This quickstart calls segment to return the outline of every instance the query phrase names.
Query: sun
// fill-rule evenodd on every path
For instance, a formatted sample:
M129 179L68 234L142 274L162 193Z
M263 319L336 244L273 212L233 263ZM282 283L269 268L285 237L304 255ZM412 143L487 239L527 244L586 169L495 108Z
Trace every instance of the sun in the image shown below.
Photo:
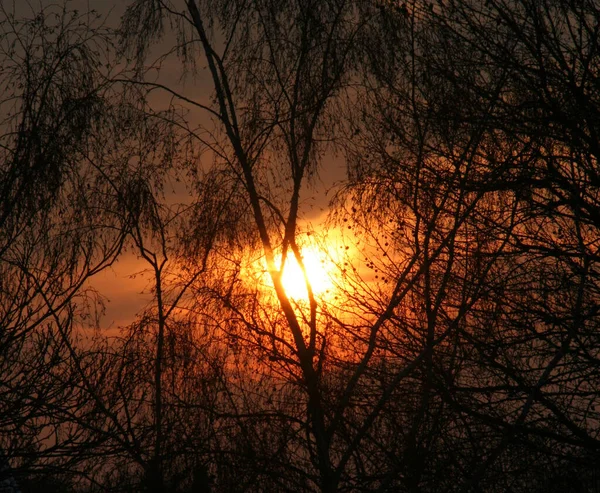
M315 295L322 295L333 288L332 269L325 253L311 247L305 247L301 251L304 266L308 280ZM293 255L288 255L283 270L282 283L287 295L296 301L307 300L308 296L304 274L300 266Z

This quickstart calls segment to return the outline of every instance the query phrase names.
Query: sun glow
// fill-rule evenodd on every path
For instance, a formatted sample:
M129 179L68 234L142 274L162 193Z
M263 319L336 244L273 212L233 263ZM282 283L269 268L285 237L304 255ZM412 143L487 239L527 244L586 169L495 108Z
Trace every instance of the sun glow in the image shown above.
M331 261L327 258L326 254L310 247L304 247L301 252L305 271L313 293L318 296L323 295L333 288L332 269ZM307 300L308 296L305 277L302 269L292 254L287 256L283 271L282 280L283 286L288 296L296 301L303 300Z

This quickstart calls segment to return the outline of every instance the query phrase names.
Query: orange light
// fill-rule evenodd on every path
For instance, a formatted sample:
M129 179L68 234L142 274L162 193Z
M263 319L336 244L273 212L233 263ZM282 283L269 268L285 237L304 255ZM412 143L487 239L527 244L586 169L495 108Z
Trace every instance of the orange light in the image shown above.
M301 252L304 266L309 283L315 296L322 295L333 287L333 283L331 277L331 267L328 268L328 260L325 254L311 247L305 247ZM308 297L304 272L290 251L283 269L282 284L288 296L296 301L307 300Z

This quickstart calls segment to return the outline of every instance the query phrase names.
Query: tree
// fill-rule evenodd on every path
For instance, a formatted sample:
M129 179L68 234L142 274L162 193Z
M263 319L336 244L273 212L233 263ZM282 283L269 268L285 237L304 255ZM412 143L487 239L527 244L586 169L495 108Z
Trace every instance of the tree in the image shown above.
M349 90L357 60L357 41L380 10L374 6L361 9L352 2L308 4L299 6L253 3L233 9L211 5L211 11L189 1L177 17L183 34L189 29L198 36L215 88L215 107L197 106L210 112L222 126L222 140L208 143L225 169L242 183L258 241L276 295L275 307L258 292L249 295L247 287L233 282L221 296L233 313L232 335L269 362L264 374L277 371L288 385L297 385L302 392L306 415L286 413L288 423L296 423L305 437L286 446L294 448L298 466L315 486L327 492L343 485L354 487L399 484L417 489L420 482L413 472L419 447L416 436L431 403L433 351L459 327L479 293L468 293L452 316L444 313L445 326L437 325L442 297L454 275L454 249L467 219L484 194L454 192L455 184L462 187L466 177L458 164L446 172L443 179L423 190L412 211L417 249L390 274L392 288L376 287L348 273L346 279L354 286L348 294L345 320L338 317L341 307L317 299L307 279L308 302L304 305L293 300L281 284L286 255L293 255L301 266L300 196L306 180L319 165L319 142L334 137L326 130L342 123L330 111L339 109L344 96L358 97ZM126 22L136 44L155 35L162 15L178 11L175 5L136 3L131 7ZM424 330L418 318L406 325L404 310L419 305L417 292L435 280L441 286L429 289L429 319ZM405 440L383 443L386 433L400 415L403 423L421 414ZM395 400L416 381L423 381L422 393L415 395L414 409L394 409ZM433 164L423 155L416 155L416 172L407 178L418 185L422 174ZM378 448L384 456L392 451L398 462L381 473ZM223 50L218 50L206 27L216 25L221 30ZM415 323L417 334L428 334L416 342L406 338ZM446 266L440 277L431 269L436 261ZM347 349L349 335L355 339L353 356ZM438 196L435 185L444 185ZM378 457L372 463L367 455ZM440 202L429 207L431 200Z
M15 74L24 73L29 85L11 86L17 105L4 133L1 260L5 337L0 347L9 372L0 416L22 439L3 442L15 466L33 443L37 465L82 476L79 487L91 491L336 491L520 491L591 487L598 456L597 98L599 12L593 2L557 0L448 0L436 3L338 0L313 2L133 0L123 18L119 61L131 69L115 74L100 69L113 55L109 45L98 55L93 42L111 37L70 22L53 8L21 25L6 13L6 53ZM86 280L125 252L135 255L148 266L150 303L117 338L77 342L87 321ZM336 243L308 224L307 196L320 193L319 180L334 152L346 159L347 178L336 188L326 226L337 233ZM311 280L308 252L320 243L334 272L330 293L320 293ZM307 297L296 296L284 281L290 258L300 265ZM185 83L170 86L162 68L180 63ZM192 196L183 203L164 193L168 182ZM47 48L46 40L56 38L59 51ZM212 95L205 93L204 76L212 83Z
M80 167L78 162L101 118L103 101L100 84L92 74L98 61L93 52L91 42L99 49L107 42L101 26L89 27L80 25L81 18L54 7L50 7L31 19L17 19L5 7L1 10L3 110L1 160L2 187L0 208L1 330L2 399L1 412L3 450L8 457L19 460L25 468L39 467L40 450L48 457L69 448L76 437L58 438L60 424L52 420L52 407L68 406L75 394L67 362L73 338L72 328L75 323L89 324L94 312L85 308L94 302L93 294L86 289L86 279L114 260L122 241L116 218L107 213L97 222L89 214L99 201L83 184L88 179L93 184L93 173ZM97 236L94 227L104 227L104 237Z
M133 225L122 192L128 183L129 161L136 158L132 128L144 96L139 90L129 91L110 82L104 69L114 50L111 31L103 25L100 15L93 12L83 14L54 3L19 19L4 6L0 12L3 99L2 108L0 223L0 364L2 368L0 415L3 451L17 475L28 475L30 486L39 474L73 476L84 461L96 455L101 442L77 425L90 414L85 369L89 367L89 348L102 308L102 301L88 282L93 276L115 262ZM149 133L143 146L146 154L168 146L168 142L149 142ZM160 175L157 170L145 169L147 179Z
M373 90L362 108L369 116L370 133L352 148L358 180L354 189L364 190L377 200L372 208L380 212L413 205L410 216L442 233L444 222L432 223L427 209L438 209L440 191L451 185L459 197L477 197L455 237L451 265L447 256L439 268L431 255L425 265L443 279L444 269L452 290L431 290L437 283L425 281L418 298L441 314L467 309L462 323L456 326L453 359L440 361L431 380L439 397L467 427L464 432L473 437L459 454L458 477L466 470L464 488L509 488L507 481L527 489L534 476L543 476L540 460L574 461L589 469L597 452L597 437L594 425L597 393L586 384L597 371L593 356L596 315L597 291L593 247L595 222L587 212L595 197L593 140L597 92L595 71L598 12L592 3L544 2L472 2L464 1L425 6L415 3L404 9L382 9L380 35L374 34L376 46L387 46L382 40L410 32L410 55L397 50L397 43L374 52L369 60L372 74L367 86ZM509 456L526 449L533 470L530 475L519 473ZM427 243L414 236L408 243L421 247L423 259L427 259ZM448 174L448 168L457 170L458 184ZM365 160L367 153L378 155L380 160ZM476 295L466 304L468 292Z

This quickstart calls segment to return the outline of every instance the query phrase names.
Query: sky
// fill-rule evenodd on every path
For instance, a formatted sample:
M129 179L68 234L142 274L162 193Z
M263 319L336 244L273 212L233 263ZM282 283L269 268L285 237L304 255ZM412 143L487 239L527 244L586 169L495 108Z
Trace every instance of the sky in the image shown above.
M120 327L124 327L134 321L135 317L151 299L148 289L148 281L142 273L148 266L132 252L127 252L112 266L94 277L90 285L104 297L105 313L100 323L100 328L108 335L117 334ZM326 154L322 162L322 168L310 191L303 196L304 218L314 229L321 229L332 194L325 193L332 189L336 183L345 178L344 162L341 156ZM182 79L181 64L175 59L170 59L163 66L158 81L177 90L187 97L205 103L209 103L212 86L208 71L204 70L195 78ZM111 26L117 25L129 2L124 0L71 0L68 4L68 9L76 9L83 13L94 9L103 16L107 16L106 23ZM26 2L19 0L1 0L3 9L14 12L17 17L30 16L32 11L39 11L55 2L48 0L41 0ZM168 106L171 97L158 91L154 96L153 104L158 108ZM171 194L167 199L174 202L189 200L175 187L166 191ZM174 40L167 35L151 54L150 61ZM202 112L190 113L191 123L196 124L210 123L204 122Z

